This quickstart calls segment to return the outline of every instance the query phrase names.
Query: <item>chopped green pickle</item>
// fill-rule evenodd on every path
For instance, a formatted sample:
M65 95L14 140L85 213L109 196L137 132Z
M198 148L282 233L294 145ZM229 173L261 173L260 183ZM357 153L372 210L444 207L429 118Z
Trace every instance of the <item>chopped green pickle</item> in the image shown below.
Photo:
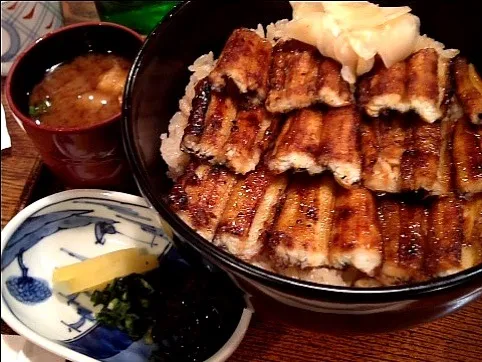
M44 101L35 105L31 106L29 106L29 114L30 116L35 118L40 116L48 112L48 109L51 105L49 101L48 100L44 100Z

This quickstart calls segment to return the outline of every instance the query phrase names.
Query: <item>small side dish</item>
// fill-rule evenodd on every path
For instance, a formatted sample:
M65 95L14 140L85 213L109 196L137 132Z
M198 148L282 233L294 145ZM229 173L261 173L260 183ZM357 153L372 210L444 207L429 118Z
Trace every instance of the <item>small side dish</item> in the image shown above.
M69 361L171 361L182 362L203 361L224 362L236 349L248 328L252 312L247 306L244 293L222 270L191 265L169 241L172 235L141 197L111 191L75 189L54 194L30 204L11 220L2 231L1 273L2 291L1 305L2 319L18 333Z
M136 248L117 251L56 269L53 274L53 281L56 291L69 296L84 292L89 292L91 301L96 309L95 317L98 323L107 327L118 329L126 334L134 341L142 340L146 344L154 346L149 361L173 361L180 362L205 361L223 346L236 328L244 307L242 292L235 289L225 279L205 270L194 269L186 264L182 266L165 256L158 257Z

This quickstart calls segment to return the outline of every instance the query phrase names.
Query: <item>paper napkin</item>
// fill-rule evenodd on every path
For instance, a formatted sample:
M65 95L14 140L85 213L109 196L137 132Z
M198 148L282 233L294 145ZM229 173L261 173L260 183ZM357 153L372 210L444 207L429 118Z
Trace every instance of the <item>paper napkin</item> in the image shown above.
M5 335L1 334L1 361L12 362L65 362L65 359L57 356L47 351L27 340L24 337L16 335ZM2 141L3 143L3 136Z
M4 110L3 103L1 106L1 128L0 132L1 136L1 150L12 147L11 146L11 140L8 131L6 123L5 111Z

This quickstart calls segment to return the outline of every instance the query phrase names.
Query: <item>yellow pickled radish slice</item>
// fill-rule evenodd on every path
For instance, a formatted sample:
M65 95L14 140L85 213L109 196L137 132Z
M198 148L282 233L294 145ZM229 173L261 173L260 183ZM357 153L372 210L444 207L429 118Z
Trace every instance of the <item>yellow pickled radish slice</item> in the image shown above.
M130 248L109 253L77 263L55 269L53 273L53 283L55 289L66 294L72 294L90 290L101 290L109 283L116 278L124 277L131 274L136 273L142 274L158 267L157 255L145 254L141 249L135 248Z

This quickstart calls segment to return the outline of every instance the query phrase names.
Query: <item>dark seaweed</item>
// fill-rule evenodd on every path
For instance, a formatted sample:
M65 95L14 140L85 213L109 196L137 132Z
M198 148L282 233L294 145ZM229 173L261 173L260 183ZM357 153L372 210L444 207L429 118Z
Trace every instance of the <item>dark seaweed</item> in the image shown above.
M96 291L91 298L94 304L104 306L97 316L99 322L108 326L117 328L127 333L134 341L142 338L146 341L155 343L156 347L151 357L151 361L161 362L205 361L224 345L236 328L245 305L242 292L238 290L224 273L195 269L180 261L166 259L161 260L160 267L144 275L135 274L116 280L102 291Z

